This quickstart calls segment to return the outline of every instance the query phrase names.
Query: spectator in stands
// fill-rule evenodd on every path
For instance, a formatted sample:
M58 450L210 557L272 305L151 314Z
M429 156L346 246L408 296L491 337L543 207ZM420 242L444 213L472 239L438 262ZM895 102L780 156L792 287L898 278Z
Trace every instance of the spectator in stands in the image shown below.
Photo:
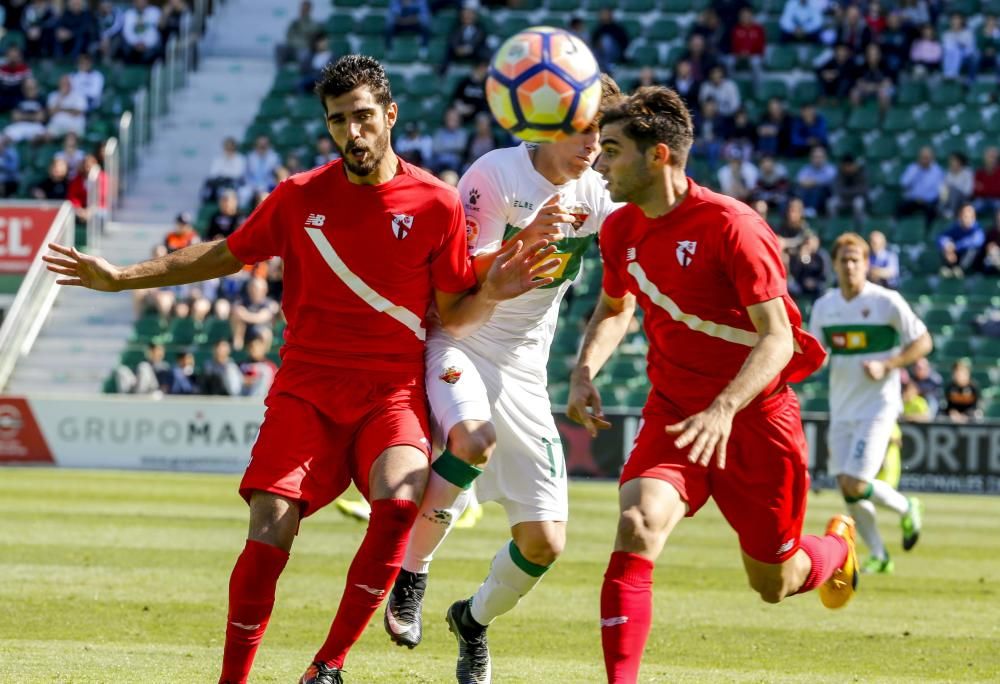
M926 0L899 0L898 4L898 10L902 16L905 24L912 28L923 27L924 25L931 24L932 20Z
M971 368L968 360L962 359L953 363L951 380L945 390L944 412L952 422L965 423L982 417L979 407L980 399L980 390L971 377Z
M473 133L469 138L465 153L465 160L466 168L482 155L500 146L492 125L492 116L486 112L482 112L476 115Z
M444 169L437 174L438 178L449 186L457 188L460 178L457 172L452 169Z
M832 279L832 261L827 251L822 247L818 236L811 231L807 231L797 249L790 254L788 269L789 278L788 283L789 291L795 298L802 297L813 301L826 291Z
M830 198L827 205L827 211L832 216L836 216L847 210L851 212L856 222L860 223L865 217L869 188L865 169L852 154L846 154L841 157L836 177L833 184Z
M4 61L0 66L0 113L6 112L15 109L22 98L24 85L25 82L32 79L32 71L30 67L24 60L21 50L17 45L11 44L6 48Z
M932 416L937 415L939 410L941 389L943 385L942 377L930 364L926 358L920 358L913 366L910 371L910 378L919 389L921 394L928 402Z
M50 0L32 0L29 6L25 8L21 21L22 31L25 37L25 56L29 59L52 57L53 52L54 30L59 17Z
M941 188L944 181L944 172L935 160L933 150L928 146L920 148L917 161L910 163L905 170L900 180L902 191L902 201L899 210L902 215L910 215L916 213L924 213L926 224L930 225L936 217Z
M9 198L17 194L20 180L20 161L16 147L4 136L0 136L0 197Z
M716 168L720 157L727 127L725 120L718 111L717 103L711 98L706 98L702 100L700 109L693 118L694 130L694 144L691 152L696 157L706 159L712 169Z
M212 357L204 363L200 377L200 385L201 393L207 395L230 396L238 396L242 395L243 376L238 365L231 359L231 346L228 340L221 339L214 343Z
M964 16L959 13L953 13L950 18L948 29L942 33L941 42L943 50L942 73L945 78L958 79L964 72L971 83L975 81L979 60L975 36L970 28L966 25Z
M332 61L333 55L330 45L329 37L325 33L321 32L314 37L311 49L308 57L300 66L302 77L299 83L299 89L302 94L308 94L312 93L316 83L319 79L323 68Z
M716 63L716 59L707 48L703 35L697 34L692 34L688 39L685 52L681 54L680 59L689 62L691 67L691 75L696 81L700 83L706 80L711 69Z
M313 159L313 167L320 167L341 157L334 148L332 141L328 133L325 131L317 135L315 143L315 153Z
M1000 22L995 15L985 15L977 36L977 47L979 55L978 71L995 72L1000 68Z
M65 8L55 24L54 33L54 52L56 57L65 57L76 58L80 55L88 52L92 43L98 41L98 32L96 18L82 0L68 0Z
M969 168L966 156L960 152L952 152L948 158L948 166L941 190L941 212L943 216L950 219L955 216L960 206L972 200L974 185L973 171Z
M732 120L726 128L726 137L729 145L738 146L743 152L744 159L752 160L756 147L756 140L757 136L756 127L750 120L747 111L741 107L735 113Z
M902 384L902 391L903 411L902 416L905 421L912 422L929 422L933 417L929 402L920 394L920 390L916 383L911 380Z
M756 21L752 8L748 7L740 8L738 24L731 31L730 51L732 59L729 66L733 68L741 61L749 64L754 74L759 77L762 69L762 62L766 47L766 36L763 26Z
M64 138L63 143L63 147L55 153L55 157L66 161L68 169L68 174L71 179L77 176L83 163L85 155L79 146L79 137L72 133L68 133Z
M779 20L783 42L818 42L820 34L824 21L824 12L826 8L826 0L787 0Z
M598 23L590 35L590 46L602 69L609 72L614 70L614 66L624 61L626 51L630 43L630 39L624 26L615 20L611 7L603 6L598 13Z
M118 393L142 394L151 394L162 393L169 389L172 379L172 372L169 364L165 362L165 348L163 344L157 341L150 341L147 345L144 360L139 362L135 370L122 365L115 369L115 385Z
M880 108L884 113L890 106L893 93L895 75L888 70L882 58L881 50L877 44L869 44L865 50L864 62L858 73L856 83L850 94L852 104L857 107L872 98L876 99Z
M485 91L485 83L489 65L488 61L481 61L476 64L470 74L458 82L452 95L451 108L457 109L463 118L463 123L469 123L477 118L478 114L488 112Z
M164 241L164 245L169 253L173 252L200 242L200 238L194 227L193 220L190 212L180 212L176 217L174 230L166 235Z
M757 183L752 196L755 201L763 201L771 206L783 209L789 197L789 183L787 170L784 165L776 161L774 157L768 155L761 158L759 163Z
M410 121L403 125L404 135L396 140L394 146L395 151L406 160L420 167L429 168L433 161L433 147L431 137L424 132L418 122Z
M806 218L805 211L805 206L801 199L797 197L790 198L786 207L784 218L776 233L782 246L783 251L790 253L798 248L811 228Z
M732 31L734 31L740 19L741 12L748 8L752 9L752 3L747 0L713 0L711 5L716 12L727 37L731 38Z
M881 5L877 0L871 0L868 4L868 8L866 13L864 19L871 33L872 38L880 41L882 34L887 27L888 23L887 19L883 12Z
M48 123L46 127L46 134L48 138L59 138L71 132L82 137L85 131L87 104L86 97L81 93L73 89L71 78L67 73L59 78L58 89L49 94L46 103L48 114Z
M268 285L265 279L258 277L252 277L246 285L244 298L233 306L230 321L233 334L233 349L242 350L246 341L258 338L263 338L268 349L273 338L272 326L279 312L279 305L268 296Z
M975 205L978 211L991 213L1000 207L1000 150L996 147L986 147L983 153L983 166L975 172L973 192Z
M247 342L247 359L240 366L243 377L243 384L242 395L247 396L261 397L266 396L277 372L275 364L267 358L266 354L269 344L260 338L255 338Z
M675 64L673 75L667 85L678 93L684 101L689 110L696 111L699 106L699 98L700 82L694 77L691 62L682 58Z
M824 116L819 113L815 105L811 103L802 105L799 115L792 122L790 132L791 153L797 157L806 157L815 146L827 147L829 143L826 121Z
M459 171L463 166L463 162L469 136L467 130L461 126L461 116L456 109L448 109L444 115L443 126L439 127L435 132L432 139L432 146L434 157L432 167L439 172L448 169Z
M90 54L84 53L77 58L77 70L70 75L71 88L85 97L88 111L92 111L98 108L101 102L105 81L104 75L94 68L93 59Z
M710 6L703 9L698 15L690 30L690 35L698 35L702 37L709 53L716 57L727 50L730 46L726 41L727 35L714 9Z
M118 6L111 0L103 0L99 3L96 18L98 27L100 51L102 58L105 63L111 60L120 51L122 39L122 33L124 26L124 14Z
M728 144L723 151L727 163L718 170L717 176L720 189L722 193L745 202L749 200L752 192L757 185L758 175L757 167L748 160L742 148L736 145Z
M724 66L716 64L710 71L708 81L702 84L699 95L699 99L701 103L708 99L713 99L717 104L719 113L724 117L728 118L733 116L741 106L741 95L735 82L727 77Z
M919 76L928 72L935 72L941 68L944 53L942 43L937 39L934 27L927 23L920 30L920 37L912 43L910 50L910 61L914 68L914 75Z
M886 19L886 27L878 36L878 44L881 48L884 61L889 72L899 75L908 61L911 38L902 21L902 15L897 12L890 12Z
M850 4L845 7L842 20L837 31L837 43L847 45L854 54L862 54L871 41L872 37L870 28L857 5Z
M645 65L640 68L637 77L631 86L631 91L641 87L661 85L657 78L655 70L650 65Z
M122 40L122 57L129 64L152 64L160 54L160 35L158 30L161 14L160 8L149 4L149 0L133 0L133 6L126 10L123 17Z
M280 159L278 155L272 148L269 137L261 135L257 138L253 149L246 157L246 169L245 182L242 191L249 193L258 193L262 191L269 191L273 185L275 169L280 165Z
M209 240L214 240L222 238L227 238L241 226L247 217L240 210L237 192L230 188L226 188L219 194L217 211L213 215L209 222L206 232Z
M247 172L247 159L238 149L237 141L232 137L226 137L223 142L223 149L221 154L213 159L209 171L209 176L206 180L201 195L202 202L210 202L215 200L222 189L230 189L239 190L246 180ZM324 133L324 137L329 137Z
M168 0L164 3L159 23L160 42L164 46L172 36L180 36L182 32L190 27L191 17L191 12L184 0Z
M67 198L73 206L77 221L81 223L86 222L94 211L101 215L107 211L108 183L107 174L103 171L97 158L94 154L87 154L83 159L80 169L70 183L67 194ZM88 178L91 171L96 168L98 173L97 182L97 200L92 206L88 199Z
M67 198L69 186L68 168L64 159L54 158L50 162L48 168L48 175L31 190L31 195L36 199L63 200Z
M784 157L789 155L791 150L790 142L791 122L780 99L776 98L769 98L766 111L757 127L757 149L760 154L767 156Z
M394 36L404 33L415 33L420 35L422 46L425 50L430 41L431 23L430 11L427 0L390 0L386 21L386 49L391 50Z
M22 98L12 113L12 122L4 128L3 136L13 142L33 141L45 138L47 113L37 81L33 77L24 81L22 88Z
M846 44L836 44L833 55L820 65L817 71L817 77L822 97L836 102L847 98L856 79L856 68L851 49Z
M957 220L943 233L937 238L937 243L942 259L941 276L946 277L962 277L971 270L976 261L985 242L985 234L977 219L975 208L970 202L961 206L958 213Z
M171 369L171 380L168 394L185 395L200 394L199 382L193 352L186 349L177 353L175 364Z
M439 74L445 74L452 63L474 63L489 59L488 34L479 16L477 0L466 0L463 4L456 23L449 34L447 48L444 59L439 68Z
M990 230L986 233L984 246L981 259L981 269L984 274L990 276L995 276L1000 275L1000 209L995 212L993 224Z
M898 254L888 246L886 236L881 231L875 230L869 234L870 253L868 279L872 282L888 288L896 289L899 284L900 271Z
M829 161L825 148L817 146L811 150L809 163L801 168L796 176L796 194L802 199L805 206L807 215L814 216L825 211L827 202L832 192L834 182L837 176L837 169Z
M276 53L279 63L292 62L300 64L309 59L314 40L323 30L323 26L312 17L313 6L311 0L302 0L299 6L299 12L297 17L291 21L286 31L284 44L278 46Z

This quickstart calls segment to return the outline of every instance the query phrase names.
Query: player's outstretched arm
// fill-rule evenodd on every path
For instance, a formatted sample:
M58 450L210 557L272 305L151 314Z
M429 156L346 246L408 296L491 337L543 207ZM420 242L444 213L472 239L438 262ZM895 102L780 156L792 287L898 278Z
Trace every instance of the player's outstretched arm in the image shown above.
M473 333L489 319L498 303L552 283L555 279L541 275L558 266L558 260L550 258L555 250L555 246L547 246L544 240L525 248L519 239L504 246L497 255L479 288L465 293L453 294L436 291L435 295L438 312L442 326L452 337L459 339Z
M636 303L634 294L627 294L621 298L613 298L602 291L598 304L588 324L577 364L571 375L570 391L567 403L567 417L585 427L593 438L599 429L607 429L611 425L604 417L600 395L593 383L593 379L624 337L635 310Z
M42 257L49 270L61 276L57 283L63 285L78 286L96 290L113 292L123 290L162 287L196 282L232 274L240 270L244 266L230 251L224 239L212 242L200 243L183 248L165 256L124 267L115 266L103 258L80 253L74 248L52 243L48 247L54 252Z
M691 462L707 465L715 453L718 457L718 465L720 469L725 467L726 449L735 414L748 404L785 368L795 351L791 325L782 297L746 307L748 314L758 334L758 340L737 375L707 409L665 429L669 433L680 434L674 443L679 449L692 444L688 457Z

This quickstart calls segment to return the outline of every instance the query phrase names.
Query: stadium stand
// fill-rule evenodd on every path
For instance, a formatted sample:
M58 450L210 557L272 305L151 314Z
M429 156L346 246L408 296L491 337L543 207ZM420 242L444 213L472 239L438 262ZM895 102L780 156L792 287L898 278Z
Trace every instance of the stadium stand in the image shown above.
M844 231L880 232L886 244L878 259L896 264L898 287L932 331L936 345L931 362L945 373L962 358L971 361L972 381L980 387L982 415L1000 417L1000 340L989 332L1000 308L1000 226L996 136L1000 129L998 94L999 1L892 3L830 3L815 32L799 34L783 25L786 0L723 1L627 0L622 1L511 0L507 3L434 3L429 36L403 33L386 42L387 1L338 0L324 24L310 20L306 7L288 32L288 44L277 51L278 73L239 145L240 153L266 155L271 188L282 175L329 160L319 103L308 91L317 61L354 51L383 59L401 112L395 143L411 136L406 149L421 150L430 141L432 159L418 162L449 179L491 146L513 144L503 131L475 121L483 104L481 57L512 32L532 24L570 25L600 49L616 78L627 88L640 83L665 83L683 93L695 115L697 142L688 170L697 181L715 188L731 187L768 218L784 241L798 303L807 319L819 283L833 283L824 246ZM175 313L171 318L149 313L139 318L122 364L138 361L151 339L164 342L170 354L192 345L200 369L218 340L233 338L229 321L214 314L183 322ZM601 280L596 251L564 302L548 371L553 403L565 402L570 365ZM640 407L649 388L644 369L645 341L637 323L598 381L609 405ZM239 216L251 210L266 188L251 187L247 178L207 184L194 224L204 238L217 212L218 193L230 187L240 198ZM958 269L944 257L950 243L967 237L956 227L964 202L975 215L969 238L973 250ZM826 372L822 371L796 388L807 411L827 409ZM221 289L235 305L241 298L246 278ZM274 296L276 266L259 266ZM473 50L456 54L464 33ZM441 126L455 108L462 120ZM280 322L273 331L274 344L281 345ZM790 208L803 214L789 221ZM267 355L278 364L276 348Z

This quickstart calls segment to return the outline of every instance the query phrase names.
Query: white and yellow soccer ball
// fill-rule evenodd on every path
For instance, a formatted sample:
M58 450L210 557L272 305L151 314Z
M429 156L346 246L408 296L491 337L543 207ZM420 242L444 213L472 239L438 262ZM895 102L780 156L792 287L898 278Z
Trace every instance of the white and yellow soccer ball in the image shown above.
M541 26L526 29L507 39L496 52L491 62L486 83L486 96L492 114L501 126L523 140L534 142L552 142L586 129L598 113L602 94L599 65L585 43L565 29Z

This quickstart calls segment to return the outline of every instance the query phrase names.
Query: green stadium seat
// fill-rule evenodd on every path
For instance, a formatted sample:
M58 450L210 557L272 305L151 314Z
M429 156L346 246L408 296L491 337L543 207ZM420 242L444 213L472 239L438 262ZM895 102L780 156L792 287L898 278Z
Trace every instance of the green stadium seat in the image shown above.
M917 131L923 134L933 134L945 130L951 125L946 110L941 108L930 108L921 114L915 117L915 127Z
M204 337L206 345L213 345L221 339L232 341L232 330L229 321L218 319L213 317L206 320L205 322Z
M382 59L385 51L384 40L382 36L363 36L359 44L358 51L359 53L371 56L377 59Z
M772 98L778 98L783 100L787 99L788 93L788 88L786 82L782 80L771 79L773 80L763 80L759 85L757 90L758 94L757 99L765 101Z
M898 146L894 138L888 135L880 135L866 142L864 149L866 158L871 161L878 162L898 157Z
M902 245L913 245L922 244L926 241L926 236L924 221L923 217L909 217L898 220L891 233L893 242Z
M645 37L650 40L667 41L673 41L681 35L681 29L676 20L671 17L662 16L651 24L649 26L644 33Z
M881 129L886 132L893 133L901 133L913 130L914 124L912 110L907 108L896 107L889 109L882 124Z
M133 333L133 340L140 342L147 342L155 337L159 337L166 332L166 327L164 321L157 315L152 315L139 318L135 321Z
M764 64L767 71L777 72L792 71L798 66L798 60L797 47L790 45L785 45L777 44L769 46L765 57Z
M956 103L964 101L964 96L963 85L957 82L949 81L943 81L929 89L928 100L932 105L945 107L952 106Z
M929 292L933 290L932 281L926 276L911 276L902 280L899 289L900 293L909 300L914 299L925 293Z
M357 8L367 6L368 3L367 0L336 0L337 6L345 8Z
M373 11L365 14L362 19L355 21L355 30L357 34L367 38L378 38L384 47L384 39L386 20L385 14L378 11Z
M495 32L501 39L505 39L534 24L530 19L524 16L514 15L509 15L503 19L496 22L496 28Z
M624 11L631 13L643 13L654 9L656 4L655 0L625 0L619 5L613 2L613 6L621 6Z
M172 320L169 326L169 339L172 344L179 345L192 345L195 341L195 337L198 331L198 327L192 318L187 317L185 318L176 318Z
M420 46L419 39L415 36L397 36L393 42L392 48L385 57L387 61L405 64L409 64L416 63L420 58Z
M630 51L630 58L632 62L638 66L655 66L660 63L659 48L654 44L642 42L633 46Z
M326 32L331 36L346 36L355 32L355 23L351 14L336 12L327 19L325 26Z
M974 277L965 278L965 291L970 295L982 298L1000 296L1000 282L996 278Z
M828 130L835 130L843 126L847 116L843 107L838 105L824 105L819 108L820 112L826 120Z
M992 401L984 408L984 416L988 418L1000 419L1000 401Z
M831 155L838 159L847 154L857 155L858 150L864 149L862 139L859 131L865 129L857 129L850 132L844 132L832 138L830 147ZM793 176L790 171L790 177L795 177Z
M790 93L791 103L796 107L800 107L806 104L813 104L819 99L820 93L819 84L811 80L809 81L801 81L797 83ZM828 126L831 124L827 121Z
M947 9L948 13L958 13L968 17L976 13L979 9L979 0L950 0L947 4Z
M898 86L896 92L896 103L902 107L910 107L925 103L927 96L925 82L921 80L904 80Z
M628 396L627 406L635 408L644 406L649 396L649 387L637 387L635 388L630 388Z
M875 130L879 128L880 113L878 109L873 107L860 107L852 110L847 120L846 125L849 130L863 132Z
M983 111L980 106L974 105L965 108L963 111L956 115L955 120L956 125L965 133L975 133L983 129Z
M1000 360L1000 339L996 338L978 337L973 344L974 350L974 354L978 362L996 366Z
M923 319L926 325L932 329L938 329L947 326L951 326L954 321L954 317L949 309L945 308L933 308L923 314Z
M573 12L579 8L579 0L548 0L547 7L550 11L557 12Z
M556 384L551 384L548 389L550 401L553 405L565 406L568 400L569 392L569 387L568 383L560 383Z
M119 364L134 370L137 365L145 358L145 352L143 348L129 348L122 352L119 360ZM112 389L112 393L116 390Z
M973 106L980 107L991 104L996 91L996 84L992 82L977 81L969 86L965 100L966 104Z
M827 412L829 409L829 403L827 397L823 396L817 396L806 399L802 402L802 410L805 412Z
M962 295L965 290L965 284L963 279L949 278L940 278L933 290L935 295L945 298L949 301L953 298Z
M446 11L442 10L433 16L431 24L431 31L433 36L445 37L449 35L457 20L457 13L453 11Z

